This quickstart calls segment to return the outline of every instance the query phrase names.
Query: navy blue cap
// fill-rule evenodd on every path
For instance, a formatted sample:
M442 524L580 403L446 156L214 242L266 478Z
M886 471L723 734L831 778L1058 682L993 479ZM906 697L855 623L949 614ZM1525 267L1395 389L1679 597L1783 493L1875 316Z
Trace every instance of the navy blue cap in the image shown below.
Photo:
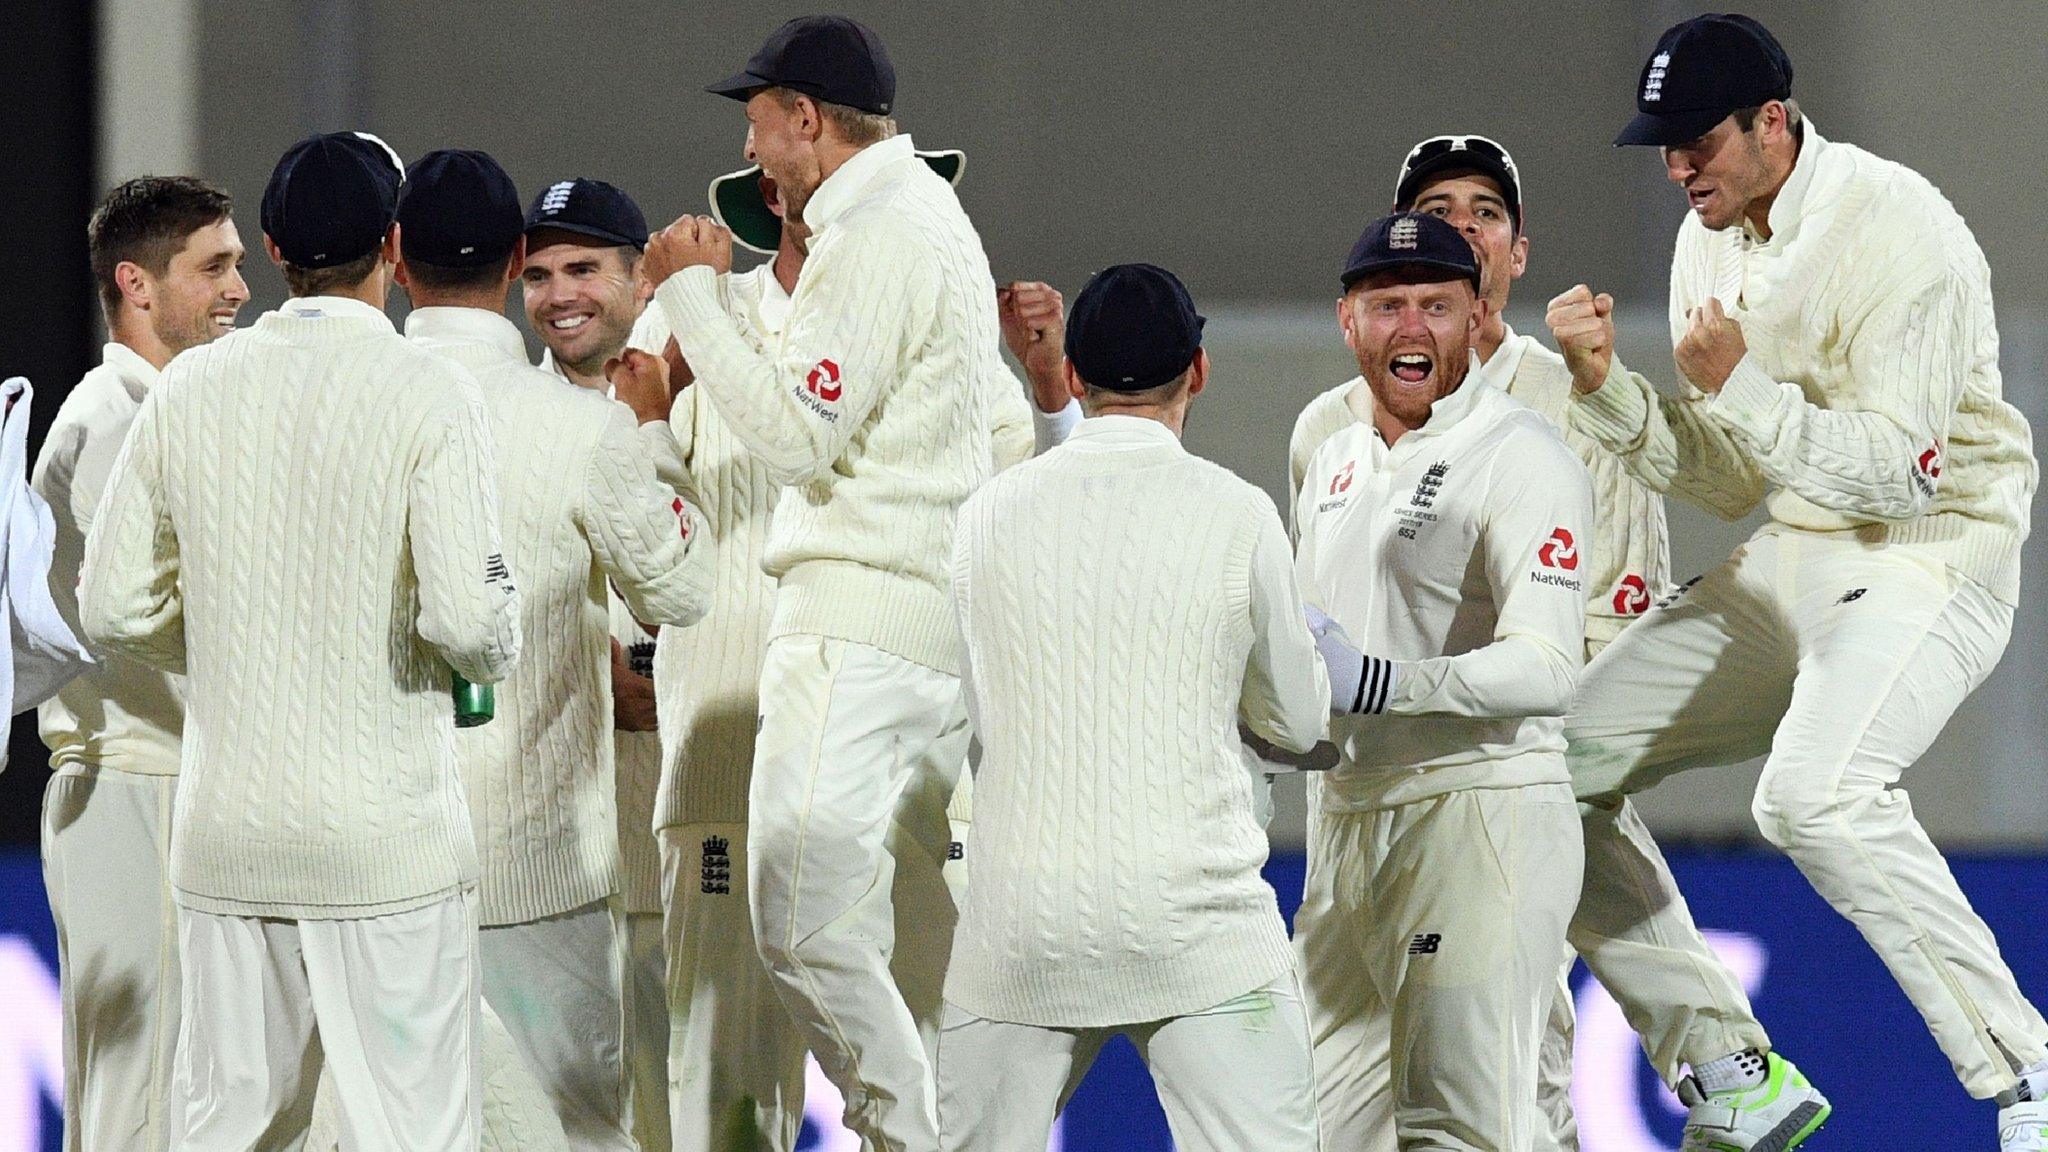
M531 203L525 216L524 229L529 236L537 230L554 229L589 236L616 245L644 249L650 233L642 210L626 193L610 184L593 179L577 178L557 182L544 189Z
M407 259L434 266L458 269L479 268L504 262L522 235L523 221L518 194L511 178L492 156L477 150L444 149L428 153L410 166L397 214L402 252Z
M274 169L262 197L260 212L261 229L277 246L285 261L304 270L343 265L377 250L395 217L404 171L396 153L378 137L362 132L337 132L307 137L287 150Z
M1064 351L1081 379L1094 387L1119 392L1137 392L1165 385L1186 372L1200 349L1205 318L1198 314L1184 285L1171 273L1152 264L1119 264L1096 273L1076 297L1067 321Z
M894 68L877 34L858 22L842 16L815 16L792 19L773 32L739 74L707 87L706 91L745 102L765 87L787 88L825 102L848 106L867 113L888 114L893 106L896 83Z
M1431 177L1443 172L1474 171L1490 176L1500 188L1512 223L1519 234L1522 224L1522 193L1518 169L1512 157L1502 145L1484 136L1467 134L1436 136L1416 144L1404 159L1397 182L1394 206L1395 211L1408 211Z
M1791 97L1792 63L1775 37L1760 23L1745 15L1711 13L1675 25L1662 35L1641 74L1637 90L1638 114L1615 139L1615 145L1681 145L1701 137L1732 112Z
M1388 215L1369 225L1350 251L1340 280L1347 292L1356 282L1384 269L1409 268L1423 274L1415 278L1422 282L1455 279L1467 279L1477 292L1480 281L1479 267L1471 245L1451 224L1431 214L1407 212Z

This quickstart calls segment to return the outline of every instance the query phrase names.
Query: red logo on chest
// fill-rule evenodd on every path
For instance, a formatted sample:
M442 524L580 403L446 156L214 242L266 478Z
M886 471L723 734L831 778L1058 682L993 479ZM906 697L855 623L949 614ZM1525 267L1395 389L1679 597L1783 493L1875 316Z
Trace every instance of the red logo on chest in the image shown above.
M840 381L840 367L830 359L822 359L809 373L805 382L806 390L821 401L832 402L840 398L844 388Z
M1352 483L1355 466L1355 460L1344 464L1333 476L1328 489L1328 494L1333 496L1348 490Z
M1930 478L1938 479L1941 474L1941 444L1937 441L1919 456L1917 463L1920 471Z
M1538 559L1542 566L1570 571L1577 569L1579 558L1574 538L1567 529L1559 526L1539 548Z

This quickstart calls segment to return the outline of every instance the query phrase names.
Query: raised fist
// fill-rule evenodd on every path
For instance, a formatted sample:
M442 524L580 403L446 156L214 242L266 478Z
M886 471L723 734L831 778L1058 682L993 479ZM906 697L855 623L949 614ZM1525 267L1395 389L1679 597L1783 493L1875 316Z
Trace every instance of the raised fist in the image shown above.
M997 289L999 318L1005 343L1025 369L1031 383L1035 403L1044 413L1063 410L1069 398L1062 373L1064 330L1063 297L1059 291L1042 282L1014 281Z
M703 265L722 275L731 269L731 233L708 216L686 216L650 237L642 259L640 274L651 285L657 288L675 273L689 267Z
M1612 360L1616 329L1612 317L1614 302L1611 295L1603 293L1596 295L1583 283L1557 296L1548 305L1546 319L1559 349L1572 373L1575 391L1589 394L1597 390L1606 379Z

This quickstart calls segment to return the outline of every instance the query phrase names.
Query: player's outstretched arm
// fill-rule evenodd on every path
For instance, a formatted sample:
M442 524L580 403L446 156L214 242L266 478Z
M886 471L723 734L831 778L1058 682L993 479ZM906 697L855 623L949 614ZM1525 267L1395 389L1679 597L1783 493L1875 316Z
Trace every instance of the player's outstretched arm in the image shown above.
M1328 737L1331 692L1327 669L1303 621L1304 611L1285 530L1268 501L1258 498L1250 567L1251 611L1254 639L1242 685L1239 713L1245 727L1259 737L1289 752L1306 753Z
M88 534L78 592L80 625L90 643L176 674L185 672L185 644L179 576L181 547L171 522L163 485L163 465L167 456L161 410L162 386L147 396L111 473Z
M636 618L649 624L688 625L700 620L709 609L714 582L713 550L705 520L691 502L660 481L636 431L634 419L623 409L615 407L587 462L578 522L598 562Z
M521 648L520 601L501 543L494 449L482 397L466 375L431 415L409 488L408 543L418 584L420 608L415 627L420 637L463 677L478 684L503 680L516 666Z

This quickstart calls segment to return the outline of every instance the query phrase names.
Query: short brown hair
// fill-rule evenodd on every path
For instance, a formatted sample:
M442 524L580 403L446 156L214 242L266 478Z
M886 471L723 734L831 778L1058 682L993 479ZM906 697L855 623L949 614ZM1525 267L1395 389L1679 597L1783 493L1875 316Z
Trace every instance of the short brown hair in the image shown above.
M194 232L230 217L233 202L226 192L191 176L142 176L123 183L109 192L96 208L87 227L91 269L105 314L111 323L122 296L114 273L121 263L135 263L156 277L167 274L170 262Z
M503 286L509 254L506 259L478 267L456 268L407 259L405 266L410 280L422 288L434 291L484 291L496 285Z
M899 132L894 119L888 115L868 112L845 105L827 102L810 96L819 109L821 117L846 144L863 147L891 138ZM775 88L774 92L785 109L793 107L797 95L807 95L788 88Z
M290 295L296 297L323 295L336 288L351 288L363 282L375 271L382 258L382 246L366 254L343 264L315 269L305 269L287 262L280 262L280 268L286 281Z

